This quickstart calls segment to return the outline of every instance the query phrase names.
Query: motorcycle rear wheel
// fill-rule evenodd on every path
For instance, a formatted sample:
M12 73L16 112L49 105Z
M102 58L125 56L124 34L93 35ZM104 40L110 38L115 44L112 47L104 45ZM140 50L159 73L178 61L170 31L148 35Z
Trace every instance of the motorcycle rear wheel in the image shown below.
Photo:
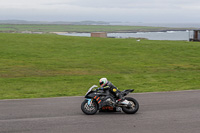
M125 99L129 101L132 105L131 107L122 107L123 112L127 113L128 114L134 114L138 111L139 107L139 104L136 99L135 99L131 97L125 97Z
M98 104L94 101L90 104L92 105L88 105L88 100L84 100L81 105L81 109L83 112L84 113L88 115L94 115L98 110Z

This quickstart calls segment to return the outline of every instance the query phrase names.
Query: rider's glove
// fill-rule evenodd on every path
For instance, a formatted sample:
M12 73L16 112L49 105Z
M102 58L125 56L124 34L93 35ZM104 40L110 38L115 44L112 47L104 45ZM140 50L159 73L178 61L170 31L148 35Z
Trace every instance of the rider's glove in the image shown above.
M99 88L96 90L103 90L103 88Z

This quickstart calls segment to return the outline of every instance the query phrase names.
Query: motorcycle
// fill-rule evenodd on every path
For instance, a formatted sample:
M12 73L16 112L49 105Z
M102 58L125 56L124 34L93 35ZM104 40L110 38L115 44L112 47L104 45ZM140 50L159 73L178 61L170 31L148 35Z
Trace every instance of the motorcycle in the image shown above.
M82 102L81 107L82 112L88 115L94 115L99 109L99 112L120 112L122 111L128 114L134 114L138 111L139 107L139 104L137 100L131 97L125 97L127 95L131 92L135 91L132 89L125 90L120 92L122 96L123 97L124 97L124 101L120 103L118 103L118 101L114 95L109 92L109 90L105 90L93 89L98 87L97 85L93 85L88 91L85 96L86 99Z

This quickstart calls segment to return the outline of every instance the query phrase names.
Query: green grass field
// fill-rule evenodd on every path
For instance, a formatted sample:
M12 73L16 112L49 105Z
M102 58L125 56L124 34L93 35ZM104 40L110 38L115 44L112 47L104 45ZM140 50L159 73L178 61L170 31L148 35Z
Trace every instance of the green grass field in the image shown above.
M174 28L160 27L156 27L138 26L128 26L110 25L61 25L43 24L0 24L0 32L20 32L24 31L41 32L137 32L142 31L140 32L158 31L177 30L185 30L189 28L182 29L184 28Z
M72 37L49 34L22 34L0 33L0 99L32 98L45 97L71 96L84 95L93 84L98 84L98 80L102 77L106 77L121 90L133 88L138 92L173 91L180 90L187 90L200 89L200 43L181 41L160 41L142 40L138 42L134 39L95 38L83 37Z

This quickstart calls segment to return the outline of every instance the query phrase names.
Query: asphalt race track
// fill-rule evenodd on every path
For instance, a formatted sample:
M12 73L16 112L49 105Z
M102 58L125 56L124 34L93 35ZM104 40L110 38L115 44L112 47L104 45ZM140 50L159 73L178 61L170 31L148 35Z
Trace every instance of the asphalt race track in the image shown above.
M140 108L137 114L131 115L126 114L122 113L97 113L96 115L90 116L83 114L80 108L81 102L85 99L82 97L67 97L55 98L33 99L11 100L0 100L0 133L200 133L200 90L196 90L192 91L172 92L153 93L135 94L128 95L135 98L140 102Z

